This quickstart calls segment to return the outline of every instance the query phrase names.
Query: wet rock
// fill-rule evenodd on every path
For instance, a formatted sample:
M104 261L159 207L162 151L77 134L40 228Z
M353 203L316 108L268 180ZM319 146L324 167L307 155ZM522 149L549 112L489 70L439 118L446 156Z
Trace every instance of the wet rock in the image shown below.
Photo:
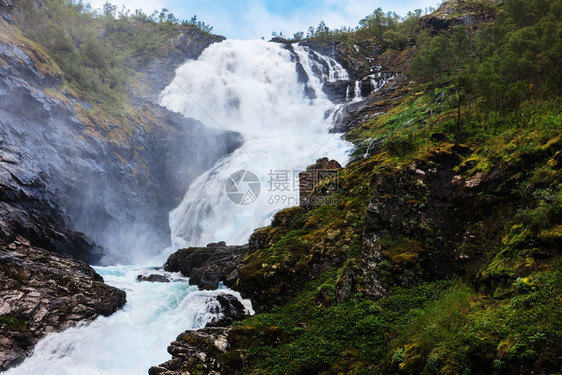
M352 98L358 95L355 92L355 81L349 80L340 80L342 81L328 82L324 83L322 88L323 92L327 95L329 99L335 103L345 103L348 99L348 92L351 98Z
M361 79L370 72L371 64L367 56L359 52L352 46L337 41L324 43L313 40L300 42L299 45L307 47L314 51L326 56L328 56L339 62L349 74L351 79L354 80ZM372 52L376 53L378 52L373 50Z
M147 282L168 283L171 281L170 280L167 276L163 275L155 274L153 274L148 276L144 275L138 275L137 277L137 281L142 282Z
M170 256L164 265L164 269L169 272L180 272L185 276L190 277L189 281L191 285L196 285L201 289L213 290L218 288L219 283L223 282L228 286L232 286L237 278L237 267L248 252L249 248L248 245L240 246L227 246L223 241L216 244L210 244L206 247L202 248L194 248L180 249Z
M404 88L404 84L406 77L401 75L396 75L393 79L389 81L379 90L374 93L369 92L363 101L354 102L349 104L344 107L339 117L337 117L334 126L335 127L329 131L337 133L347 133L356 128L382 115L390 110L395 105L399 103L405 93Z
M220 327L216 328L207 328L196 331L187 331L179 335L176 340L168 348L168 352L172 355L172 359L158 366L155 366L149 369L149 375L180 375L193 373L214 374L221 374L221 369L220 362L216 359L228 349L227 335L232 327Z
M221 319L212 322L207 324L207 327L224 327L232 325L236 321L243 320L246 316L246 310L245 308L238 298L230 294L225 294L216 296L216 299L220 305L219 310L222 315Z
M179 335L175 341L168 347L168 352L172 355L172 359L164 363L149 369L149 375L161 374L166 375L180 375L192 373L215 374L221 374L221 365L220 356L229 349L228 334L232 328L232 323L236 321L244 319L247 315L245 309L241 302L234 296L229 294L223 294L215 297L218 303L218 309L215 313L219 312L223 315L221 319L217 321L211 322L203 329L195 331L189 330Z
M0 372L18 364L31 353L35 344L48 333L60 331L75 325L80 322L90 322L100 315L109 316L125 305L126 299L125 292L103 283L103 278L85 263L66 258L39 248L14 243L9 246L0 246L0 321Z

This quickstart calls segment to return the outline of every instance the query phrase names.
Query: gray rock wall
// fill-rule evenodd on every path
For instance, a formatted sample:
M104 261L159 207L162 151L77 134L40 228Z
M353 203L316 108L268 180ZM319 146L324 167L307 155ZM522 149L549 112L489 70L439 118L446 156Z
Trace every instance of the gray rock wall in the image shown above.
M93 263L100 261L100 248L84 236L73 237L71 229L86 233L106 249L106 262L133 262L159 252L169 244L168 212L178 204L192 181L221 157L237 148L242 141L239 134L206 127L194 120L187 119L153 103L156 93L174 78L170 73L186 59L196 57L210 44L223 39L190 31L173 42L177 47L166 56L158 57L143 68L149 89L144 92L130 91L132 104L149 112L152 118L143 123L132 124L135 133L123 142L111 142L107 134L111 130L96 129L97 135L76 117L74 106L90 106L70 96L51 95L60 90L63 79L42 74L25 51L16 44L0 43L0 187L0 243L9 244L18 234L29 239L35 245Z

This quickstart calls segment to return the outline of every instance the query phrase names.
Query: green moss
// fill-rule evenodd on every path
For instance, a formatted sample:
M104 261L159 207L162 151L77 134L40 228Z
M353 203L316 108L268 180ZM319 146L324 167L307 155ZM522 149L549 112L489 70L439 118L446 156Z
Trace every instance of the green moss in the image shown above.
M389 259L392 264L396 264L398 265L406 263L415 263L418 259L419 255L423 250L423 246L418 242L414 240L406 238L401 238L389 244L387 248L383 248L382 254Z
M539 235L538 237L545 243L551 246L555 246L559 248L558 249L562 248L562 225L559 225L547 230L543 230Z
M24 332L29 330L28 324L25 320L20 317L13 315L4 315L0 316L0 327L1 327L9 331L13 331Z

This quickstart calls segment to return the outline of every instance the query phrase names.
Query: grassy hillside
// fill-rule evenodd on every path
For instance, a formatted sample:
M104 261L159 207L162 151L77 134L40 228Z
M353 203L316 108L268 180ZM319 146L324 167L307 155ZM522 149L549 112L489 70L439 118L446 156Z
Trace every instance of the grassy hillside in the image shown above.
M437 33L420 33L408 74L411 80L397 88L391 101L371 103L373 113L386 110L346 135L356 146L355 161L337 176L340 189L335 195L338 205L288 209L277 214L271 226L254 233L253 241L262 247L246 258L237 287L261 303L266 311L236 325L229 335L230 350L220 359L228 373L274 374L349 373L462 374L559 373L562 356L561 250L562 246L562 128L560 66L562 39L561 1L526 2L511 0L486 4L494 9L495 19L470 30L458 25ZM381 31L369 36L361 28L346 35L381 44ZM325 34L327 41L341 36Z

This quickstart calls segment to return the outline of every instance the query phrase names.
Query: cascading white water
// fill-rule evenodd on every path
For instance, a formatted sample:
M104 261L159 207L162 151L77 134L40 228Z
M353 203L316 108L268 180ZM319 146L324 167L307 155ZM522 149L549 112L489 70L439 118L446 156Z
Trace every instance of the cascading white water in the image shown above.
M145 268L136 266L113 266L96 268L107 283L125 290L127 294L127 303L124 308L111 316L98 318L94 322L49 335L38 343L32 356L21 365L8 371L6 375L74 375L78 374L97 375L133 375L146 374L149 367L167 361L170 357L165 348L185 329L196 329L204 327L206 323L220 315L216 311L219 303L211 297L227 292L225 290L209 291L198 291L196 286L189 286L186 279L178 274L172 275L176 282L168 283L140 283L136 281L137 274L149 272ZM250 313L252 309L248 301L243 301ZM150 273L163 273L163 271L150 270ZM241 297L236 293L228 290L228 293Z
M362 100L362 95L361 90L360 81L356 80L355 83L355 92L354 101L358 101Z
M197 61L189 61L177 70L175 81L161 94L161 104L172 110L197 119L209 125L240 132L245 141L242 147L220 161L209 171L193 182L180 205L170 215L173 246L200 245L222 240L232 244L244 243L256 227L267 225L274 213L284 207L298 204L298 173L321 157L327 156L345 164L351 146L338 135L327 133L333 122L334 105L322 91L323 82L348 79L347 73L335 60L319 55L305 47L293 46L295 52L285 49L282 45L260 41L226 41L209 47ZM231 174L240 170L252 171L258 178L261 184L260 196L253 204L243 205L232 203L225 191L225 184ZM308 77L307 83L297 69L297 63L301 64Z

